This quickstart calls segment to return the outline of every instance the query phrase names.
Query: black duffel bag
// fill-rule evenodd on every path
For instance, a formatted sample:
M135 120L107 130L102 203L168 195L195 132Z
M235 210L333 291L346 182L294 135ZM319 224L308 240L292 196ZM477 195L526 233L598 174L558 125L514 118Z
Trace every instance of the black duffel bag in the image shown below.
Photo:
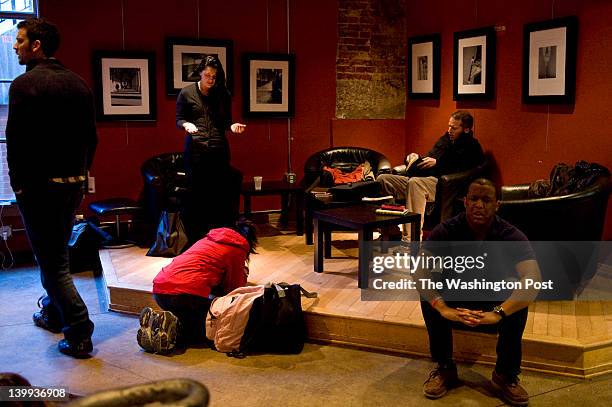
M303 348L306 337L306 330L301 303L301 295L304 294L308 298L315 298L318 293L309 293L298 284L277 283L271 283L265 286L264 295L255 300L251 309L247 325L241 341L239 354L231 356L238 356L245 353L270 353L293 354L300 353Z
M188 243L188 240L183 223L181 219L180 212L174 212L162 211L159 224L157 229L155 242L149 250L146 255L156 257L174 257L182 253Z

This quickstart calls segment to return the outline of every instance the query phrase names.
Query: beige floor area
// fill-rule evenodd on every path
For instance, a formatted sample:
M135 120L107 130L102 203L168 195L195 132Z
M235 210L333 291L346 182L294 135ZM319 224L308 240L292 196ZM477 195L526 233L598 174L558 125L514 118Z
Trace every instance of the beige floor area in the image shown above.
M70 392L83 395L106 389L132 385L167 378L189 377L204 383L211 392L211 406L399 406L498 406L503 404L488 387L490 368L485 366L460 364L460 375L465 383L438 401L427 400L421 394L421 387L432 365L430 360L309 343L300 355L261 355L235 359L209 349L190 349L182 354L163 356L148 354L140 350L135 339L138 324L137 317L107 311L102 279L87 273L75 275L75 281L88 306L96 328L93 338L95 349L92 359L77 360L61 355L55 347L62 335L55 335L34 326L30 315L37 309L36 300L42 291L37 270L33 267L0 271L0 371L19 372L37 386L67 386ZM612 399L612 376L608 375L589 380L552 376L531 372L523 372L522 383L531 395L530 406L609 406Z

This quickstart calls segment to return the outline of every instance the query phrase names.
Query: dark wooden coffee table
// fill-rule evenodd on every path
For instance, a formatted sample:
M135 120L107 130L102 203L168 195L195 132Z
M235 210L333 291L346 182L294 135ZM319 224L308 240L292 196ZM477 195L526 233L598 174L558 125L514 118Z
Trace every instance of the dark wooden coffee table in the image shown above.
M244 216L250 218L251 216L251 201L253 196L281 195L281 217L280 219L281 225L286 226L288 222L288 209L289 199L292 195L295 199L296 213L296 235L303 235L303 188L299 185L295 183L291 184L285 181L267 180L263 180L261 189L255 190L253 180L243 182L241 192L244 199Z
M330 258L331 252L331 231L334 225L339 225L358 232L359 252L358 279L358 287L364 289L368 287L369 273L369 264L372 258L372 248L373 232L378 228L409 223L411 227L411 236L413 241L418 241L420 237L420 216L417 212L399 216L376 215L375 210L379 207L375 205L362 204L353 206L320 210L313 212L315 249L314 254L314 272L323 272L324 257Z

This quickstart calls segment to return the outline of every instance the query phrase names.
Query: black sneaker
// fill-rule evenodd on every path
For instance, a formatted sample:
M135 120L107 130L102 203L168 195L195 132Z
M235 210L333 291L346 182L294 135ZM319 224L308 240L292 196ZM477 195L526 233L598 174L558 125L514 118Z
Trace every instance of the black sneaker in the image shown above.
M427 398L434 399L441 398L447 393L449 389L457 385L458 381L457 369L455 365L448 367L441 367L439 364L435 369L431 371L428 378L423 386L423 393Z
M66 355L81 359L91 357L90 353L93 351L93 346L92 342L90 338L88 338L78 341L70 341L66 339L63 339L58 342L58 348L60 352Z
M140 346L144 350L148 352L155 352L152 341L153 335L153 320L158 317L158 314L149 307L146 307L141 311L139 319L140 327L137 333L137 341Z
M39 298L37 303L40 311L34 313L32 317L33 321L35 325L56 334L62 332L62 324L58 321L56 319L50 318L49 309L42 304L43 300L47 297L44 295Z
M152 328L153 334L152 339L152 343L155 353L166 354L170 352L175 348L176 344L178 325L178 319L171 311L164 311L159 313L156 318L153 318Z

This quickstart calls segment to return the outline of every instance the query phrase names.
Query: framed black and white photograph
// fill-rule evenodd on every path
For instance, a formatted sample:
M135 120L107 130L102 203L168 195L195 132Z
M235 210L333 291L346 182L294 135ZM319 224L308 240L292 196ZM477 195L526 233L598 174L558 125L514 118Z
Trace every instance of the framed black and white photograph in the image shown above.
M453 100L480 99L491 99L494 95L495 59L495 35L494 26L454 33L454 60L453 83Z
M430 98L435 99L439 98L440 92L440 34L431 35L408 38L408 75L409 81L408 94L410 98Z
M200 77L196 71L196 69L202 60L210 55L216 56L222 64L226 78L226 84L231 93L233 89L233 43L231 40L209 39L166 38L165 42L166 54L166 87L167 95L177 95L183 87L195 82L199 81Z
M95 51L94 56L94 74L97 102L98 120L120 120L151 121L156 119L155 59L153 52Z
M292 117L294 112L295 86L295 57L290 54L251 54L243 54L244 117L256 117L281 118Z
M576 16L563 18L528 24L524 26L523 64L523 102L528 103L573 103L575 95L577 32L578 22Z

